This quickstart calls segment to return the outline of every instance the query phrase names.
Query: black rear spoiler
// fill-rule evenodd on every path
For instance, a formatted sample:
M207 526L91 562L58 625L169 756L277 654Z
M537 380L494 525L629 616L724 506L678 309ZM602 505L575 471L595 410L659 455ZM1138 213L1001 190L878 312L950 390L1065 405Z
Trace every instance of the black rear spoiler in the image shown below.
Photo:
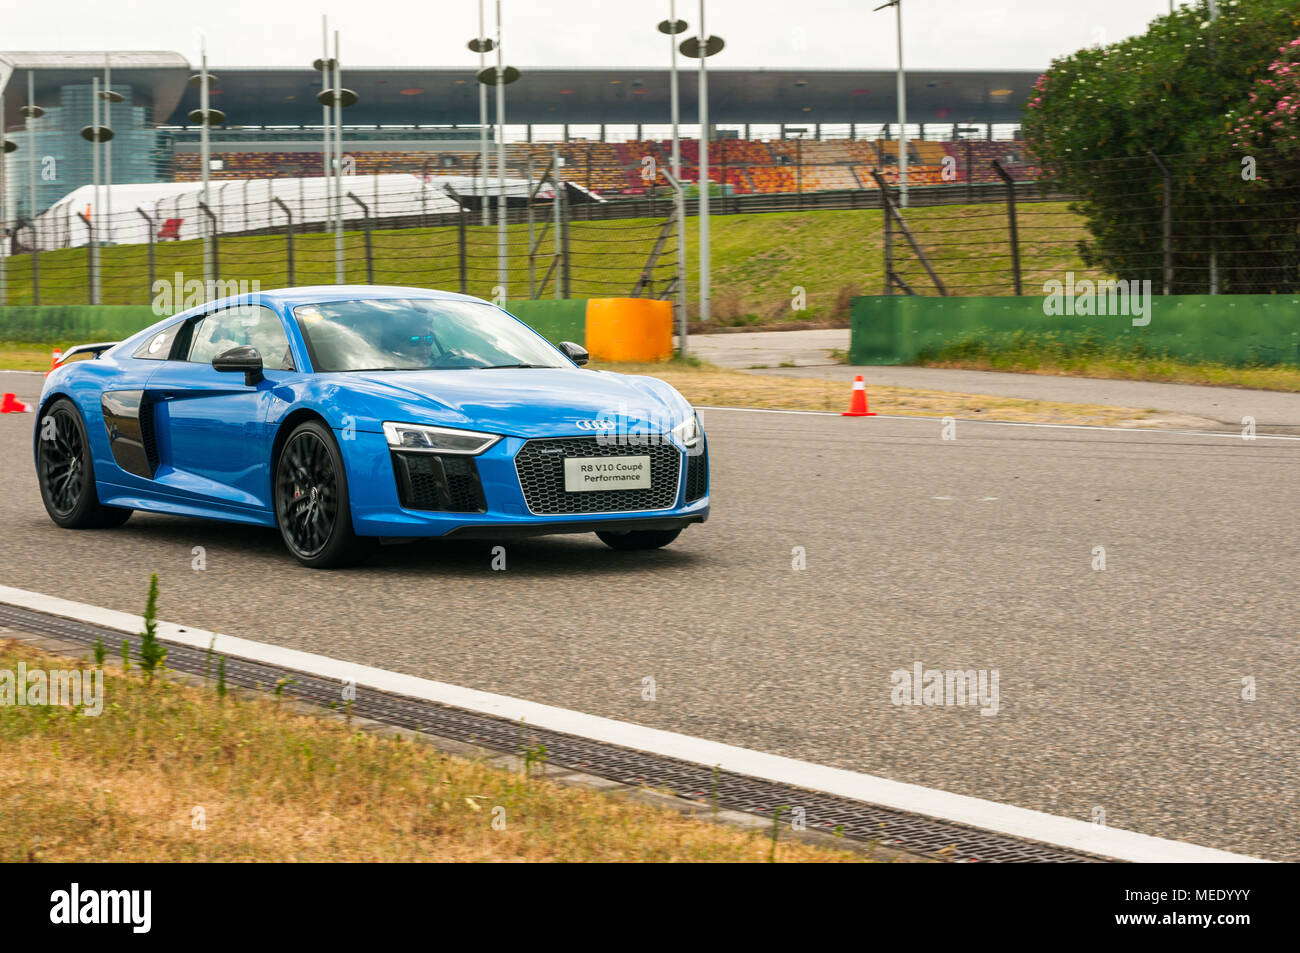
M62 353L56 365L57 366L65 362L74 355L86 353L94 354L95 359L104 351L115 346L122 342L100 342L102 343L85 344L72 347Z

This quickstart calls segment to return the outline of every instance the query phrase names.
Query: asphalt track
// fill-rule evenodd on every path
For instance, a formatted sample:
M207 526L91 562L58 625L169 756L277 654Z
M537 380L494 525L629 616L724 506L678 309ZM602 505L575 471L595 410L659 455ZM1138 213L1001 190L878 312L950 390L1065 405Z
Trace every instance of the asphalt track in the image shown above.
M139 513L121 530L70 533L53 527L42 509L29 456L32 415L0 416L0 582L133 613L142 610L150 571L160 574L161 617L247 638L1085 820L1102 810L1112 826L1280 860L1300 860L1299 661L1296 607L1300 441L958 422L956 441L942 441L939 421L705 410L713 461L714 516L662 552L619 554L584 536L508 542L506 571L491 570L491 543L428 543L386 548L366 568L326 574L302 569L286 555L273 532ZM928 669L998 669L1000 708L991 718L974 706L902 707L891 704L891 673L920 661ZM39 376L3 375L5 387L33 397ZM205 547L206 570L191 569L195 545ZM804 547L807 569L792 569L792 548ZM1092 569L1096 546L1106 549L1106 570ZM1242 699L1243 678L1254 678L1256 697ZM655 700L642 698L646 677L655 679Z

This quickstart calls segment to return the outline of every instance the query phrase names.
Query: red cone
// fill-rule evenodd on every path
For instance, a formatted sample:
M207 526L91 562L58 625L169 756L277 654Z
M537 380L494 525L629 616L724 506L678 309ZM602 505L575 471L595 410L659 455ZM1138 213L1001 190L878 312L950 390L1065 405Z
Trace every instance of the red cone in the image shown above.
M869 411L864 379L862 375L856 375L852 387L850 406L848 411L842 412L842 416L860 417L875 416L874 412Z
M31 407L17 399L15 394L6 392L0 400L0 413L22 413L31 412Z

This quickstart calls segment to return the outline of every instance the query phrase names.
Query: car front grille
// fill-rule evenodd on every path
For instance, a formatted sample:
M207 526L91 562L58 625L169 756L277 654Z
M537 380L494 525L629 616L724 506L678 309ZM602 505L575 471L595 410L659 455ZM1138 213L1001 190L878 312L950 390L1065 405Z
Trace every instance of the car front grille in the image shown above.
M534 515L622 512L667 509L676 503L680 475L681 451L666 441L645 446L602 443L595 437L533 439L526 442L515 457L515 465L526 503ZM651 461L651 488L565 492L564 459L571 458L621 457L619 456L649 456Z
M403 453L393 452L392 456L400 503L404 508L452 512L486 512L486 506L477 467L473 458L455 455L442 455L426 453Z

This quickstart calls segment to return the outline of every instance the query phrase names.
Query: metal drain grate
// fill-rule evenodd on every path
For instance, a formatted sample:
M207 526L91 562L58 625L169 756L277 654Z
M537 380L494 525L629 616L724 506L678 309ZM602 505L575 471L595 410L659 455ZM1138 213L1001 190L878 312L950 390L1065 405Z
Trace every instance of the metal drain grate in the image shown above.
M669 791L684 798L769 818L780 807L802 807L809 830L837 831L846 838L949 861L966 862L1096 862L1099 858L759 779L708 768L427 702L358 687L352 710L357 716L513 754L544 743L547 763L628 784ZM235 686L268 689L287 674L296 681L282 690L285 695L324 706L341 699L339 682L226 656L226 681ZM72 620L0 604L0 626L88 645L101 636L113 657L125 633ZM206 652L169 642L167 667L191 674L205 673ZM138 649L138 636L129 636L133 650Z

